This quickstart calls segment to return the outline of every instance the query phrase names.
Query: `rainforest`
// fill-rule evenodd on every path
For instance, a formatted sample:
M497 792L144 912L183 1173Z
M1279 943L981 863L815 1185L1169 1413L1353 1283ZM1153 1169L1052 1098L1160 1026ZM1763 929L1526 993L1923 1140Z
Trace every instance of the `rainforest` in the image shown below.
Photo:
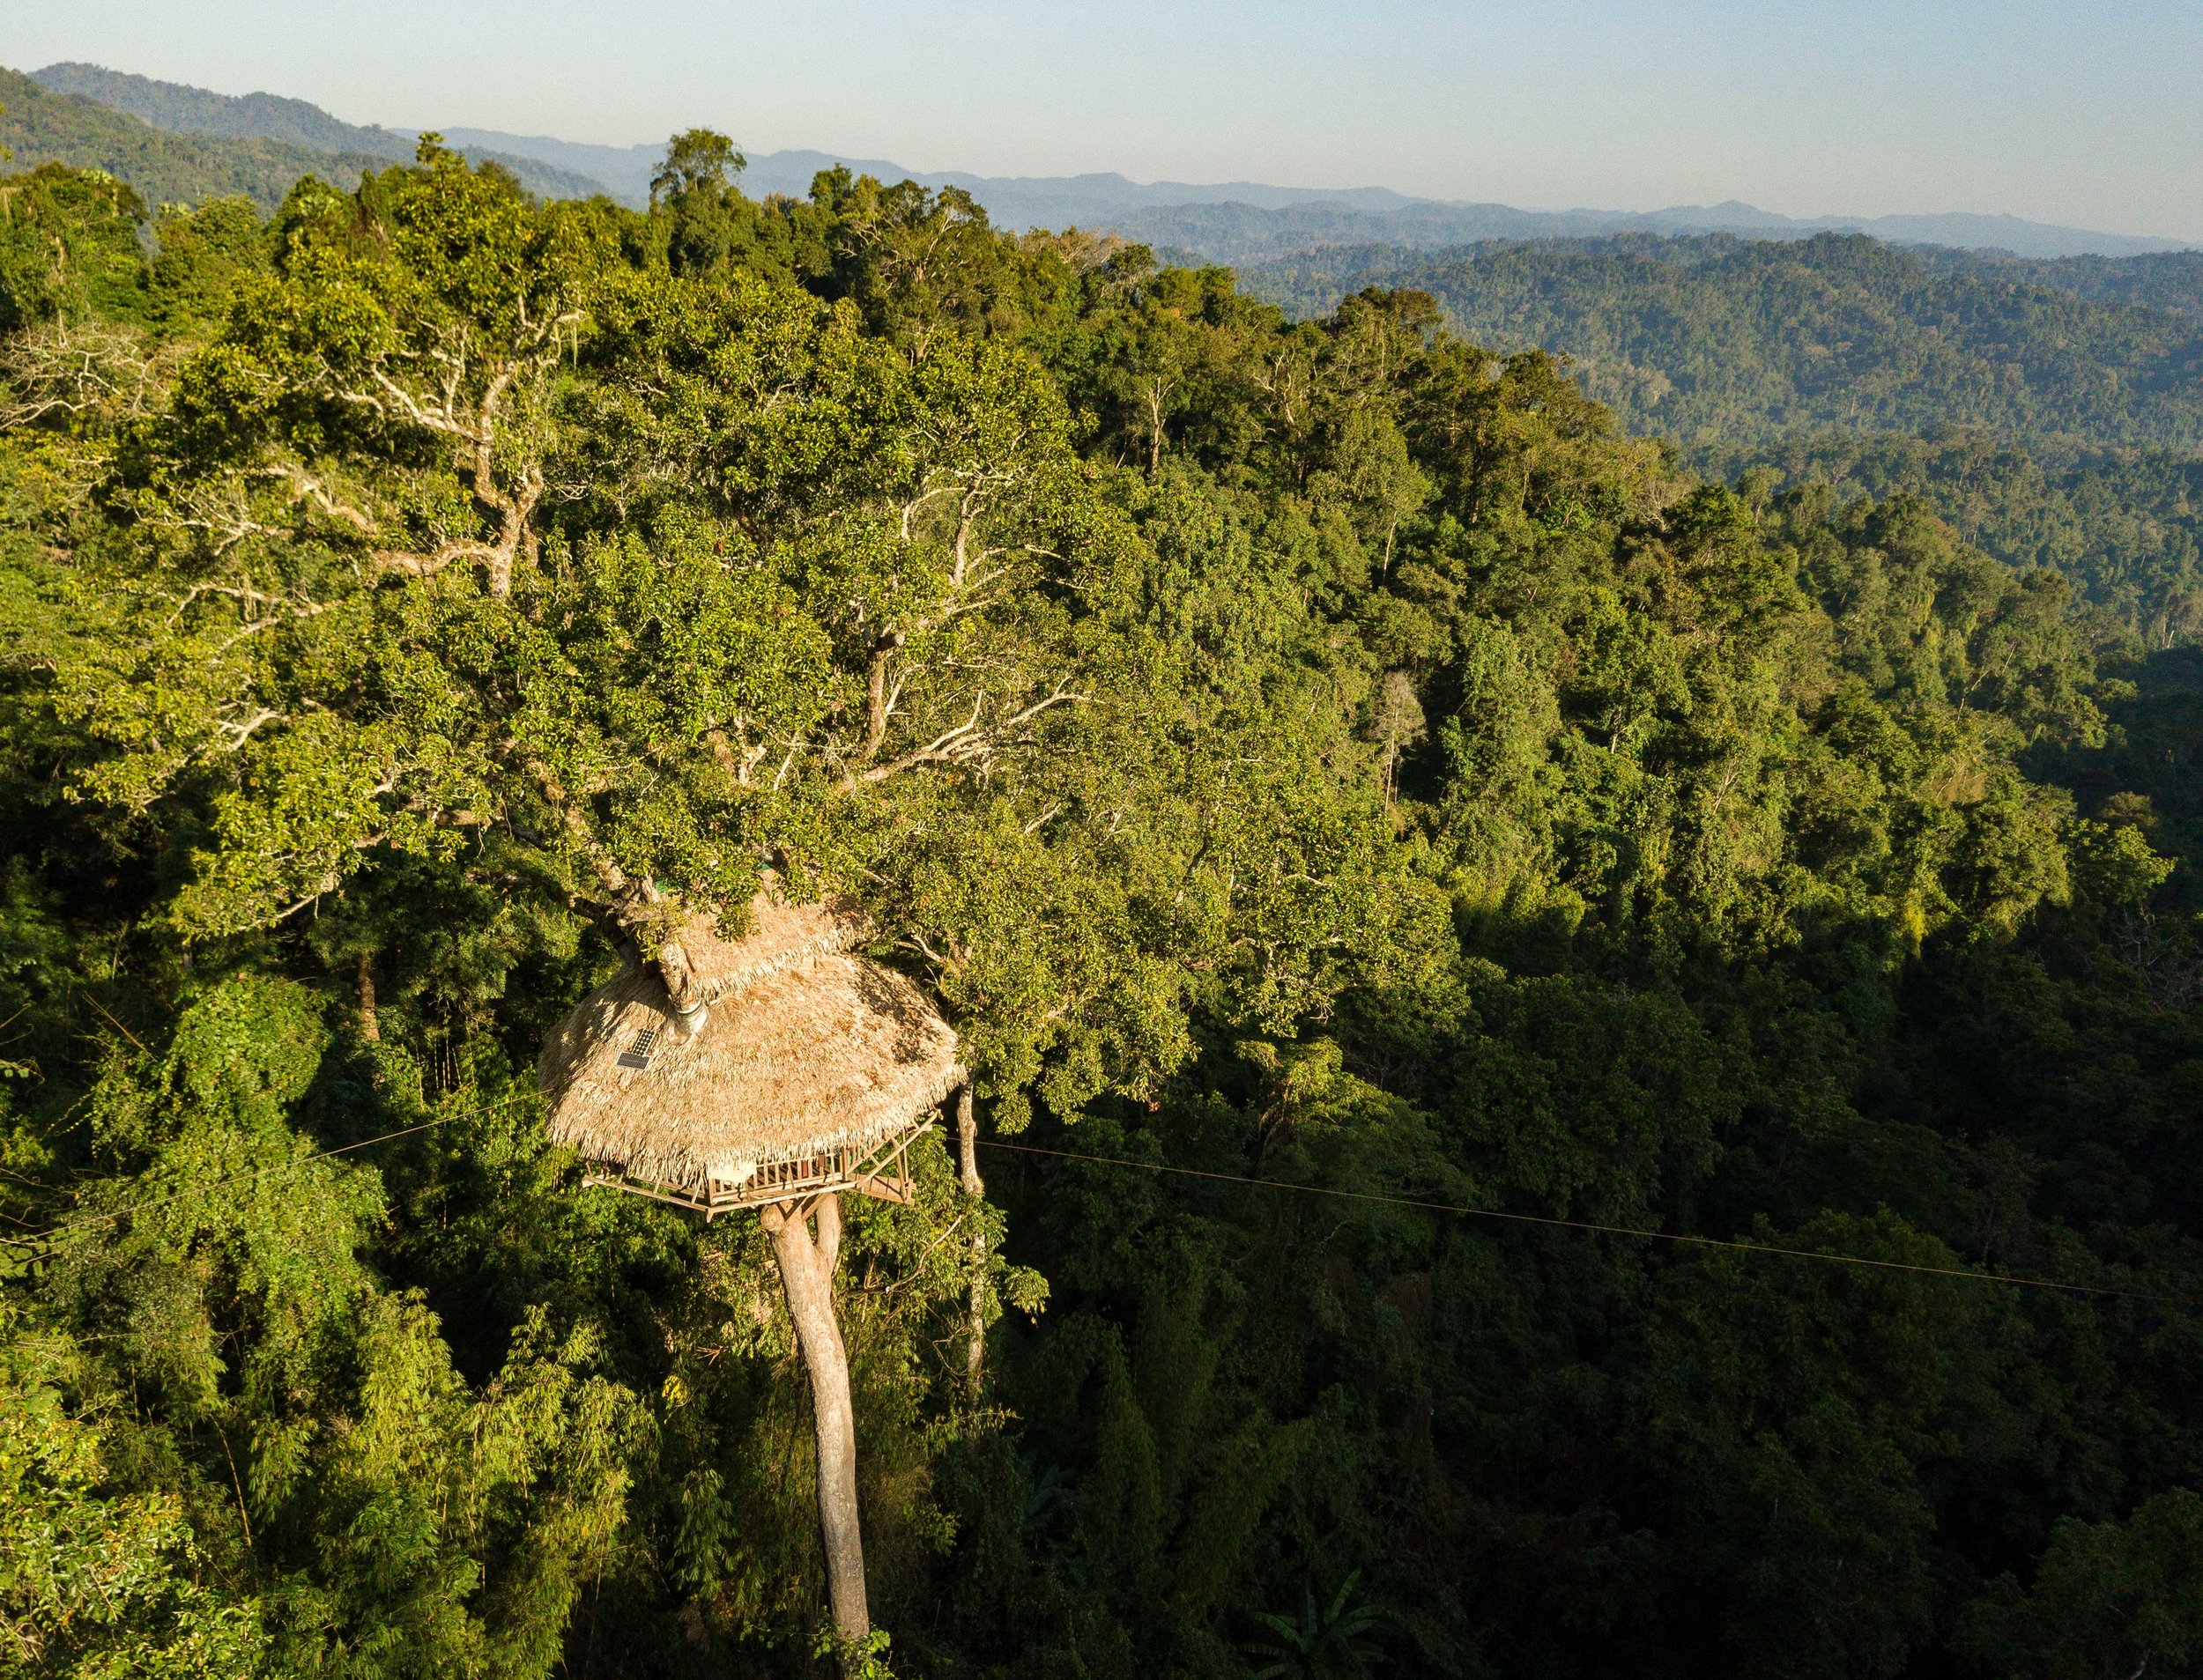
M115 174L48 160L0 181L0 1676L1342 1676L2127 1679L2203 1670L2203 663L2192 506L2195 373L2179 330L2105 340L2143 374L2116 388L2058 363L2059 442L1926 432L1917 374L1845 438L1775 402L1744 337L1682 446L1623 423L1544 348L1464 338L1428 290L1379 282L1286 313L1234 277L1091 233L998 231L970 196L827 170L804 198L745 196L731 143L702 130L673 139L645 208L547 198L438 141L335 184L151 206ZM938 1130L915 1147L912 1202L852 1201L833 1285L848 1354L873 1633L852 1645L827 1619L806 1374L759 1221L699 1216L597 1185L546 1135L538 1055L576 1001L656 948L646 901L741 910L768 878L864 906L868 944L953 1024L973 1079L983 1201ZM2093 331L2111 307L2027 294L2016 334ZM1856 239L1806 254L1867 286L1906 264ZM1637 253L1569 261L1606 285Z

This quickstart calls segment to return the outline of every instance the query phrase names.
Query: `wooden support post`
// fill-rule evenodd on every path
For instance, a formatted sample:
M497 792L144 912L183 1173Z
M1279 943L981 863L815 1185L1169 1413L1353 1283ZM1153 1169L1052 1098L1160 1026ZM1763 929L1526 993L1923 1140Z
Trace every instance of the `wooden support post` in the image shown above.
M371 955L363 951L358 958L357 986L360 1029L363 1038L371 1042L380 1042L377 999Z
M838 1193L827 1192L806 1206L796 1202L768 1203L760 1209L761 1224L772 1245L812 1388L820 1523L832 1613L842 1639L853 1643L871 1632L857 1492L854 1417L846 1348L839 1328L833 1299L833 1277L842 1232ZM815 1241L809 1227L816 1220Z
M984 1195L984 1186L977 1167L975 1148L975 1121L972 1088L968 1081L957 1091L956 1107L961 1188L973 1204L968 1210L974 1223L970 1243L972 1271L969 1286L968 1331L966 1377L971 1391L976 1395L983 1382L986 1330L984 1313L987 1255L985 1232L978 1204Z

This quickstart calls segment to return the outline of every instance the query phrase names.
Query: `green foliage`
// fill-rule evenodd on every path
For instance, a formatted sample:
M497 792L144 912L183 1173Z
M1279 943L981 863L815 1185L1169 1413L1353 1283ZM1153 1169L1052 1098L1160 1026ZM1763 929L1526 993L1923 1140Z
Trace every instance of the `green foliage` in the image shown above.
M1319 1607L1312 1588L1305 1591L1298 1617L1293 1619L1265 1612L1255 1617L1273 1636L1271 1642L1255 1646L1256 1654L1272 1659L1254 1672L1257 1680L1329 1680L1332 1676L1366 1674L1376 1652L1361 1640L1380 1617L1375 1608L1353 1602L1360 1575L1351 1572L1330 1602Z
M0 446L0 1209L12 1223L0 1336L0 1658L26 1673L940 1674L2044 1675L2192 1664L2202 1177L2190 1145L2203 1041L2194 661L2110 635L2058 571L1992 558L1910 480L1845 498L1806 471L1711 485L1621 428L1551 358L1465 344L1420 294L1367 290L1307 322L1106 240L999 234L967 197L824 173L805 201L746 199L723 136L679 137L649 211L538 201L435 141L348 193L303 180L267 221L235 200L160 217L150 256L122 188L58 168L10 180L53 263L12 266ZM864 901L878 940L955 1019L990 1136L1140 1165L990 1153L984 1204L925 1139L913 1205L853 1207L840 1273L878 1640L853 1654L822 1641L807 1407L762 1232L590 1188L544 1141L529 1066L563 1011L694 907L738 914L763 870ZM991 1327L986 1388L962 1378L972 1312ZM1951 1276L1982 1269L2120 1293L2090 1297ZM1880 270L1843 241L1790 260ZM1555 1221L1759 1245L1694 1247Z
M1413 287L1435 297L1458 330L1500 348L1539 346L1572 357L1588 391L1634 428L1661 433L1689 448L1720 449L1795 432L1917 432L1955 425L2106 444L2192 446L2203 429L2193 372L2203 322L2147 289L2120 296L2036 271L2065 265L1940 261L1855 234L1823 233L1801 242L1644 235L1505 243L1430 252L1348 246L1257 266L1251 289L1305 315L1370 285Z
M2203 253L2189 250L2155 252L2119 258L2089 255L2032 260L1994 250L1966 251L1930 248L1922 254L1935 267L2053 287L2091 300L2137 304L2192 318L2203 314Z
M2190 453L2157 450L2116 452L2024 446L1976 431L1949 430L1917 439L1892 436L1802 438L1725 447L1711 454L1723 475L1739 479L1756 470L1764 492L1828 484L1842 497L1916 495L1931 503L1965 540L2015 568L2054 568L2149 650L2195 640L2203 633L2203 535L2198 510L2203 504L2203 468Z
M1633 429L1678 440L1692 464L1766 494L1827 482L1848 497L1922 496L1969 541L2014 567L2052 567L2153 648L2192 639L2203 621L2193 513L2198 260L2192 253L2036 262L1962 250L1895 250L1855 236L1825 235L1800 244L1707 237L1552 241L1416 255L1370 246L1281 261L1251 271L1254 290L1302 313L1375 282L1428 291L1458 329L1495 345L1531 344L1566 353L1577 381Z
M68 1403L85 1379L81 1356L63 1338L11 1320L0 1325L0 1506L9 1517L0 1547L0 1673L10 1675L241 1676L264 1672L269 1644L261 1603L228 1601L192 1578L198 1554L182 1503L171 1493L108 1493L100 1422Z
M2004 1674L2071 1676L2125 1676L2155 1669L2176 1671L2193 1664L2203 1647L2203 1498L2184 1489L2147 1501L2128 1521L2089 1524L2067 1517L2059 1523L2032 1591L2022 1595L2008 1576L1978 1617L1975 1645Z
M137 296L140 270L137 230L145 209L132 189L109 175L72 171L49 164L5 179L6 216L0 231L0 329L15 329L57 319L75 322L94 314L129 321L138 313Z

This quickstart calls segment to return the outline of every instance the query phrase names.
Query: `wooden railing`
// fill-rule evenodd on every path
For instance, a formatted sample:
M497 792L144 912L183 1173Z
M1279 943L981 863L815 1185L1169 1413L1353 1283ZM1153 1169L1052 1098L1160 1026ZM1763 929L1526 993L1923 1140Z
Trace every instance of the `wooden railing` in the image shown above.
M583 1181L702 1211L708 1220L725 1213L778 1202L797 1202L830 1192L846 1190L907 1206L915 1196L907 1158L910 1144L931 1129L931 1121L920 1121L870 1148L849 1147L805 1157L760 1164L753 1174L738 1183L713 1179L707 1195L616 1171L591 1172Z

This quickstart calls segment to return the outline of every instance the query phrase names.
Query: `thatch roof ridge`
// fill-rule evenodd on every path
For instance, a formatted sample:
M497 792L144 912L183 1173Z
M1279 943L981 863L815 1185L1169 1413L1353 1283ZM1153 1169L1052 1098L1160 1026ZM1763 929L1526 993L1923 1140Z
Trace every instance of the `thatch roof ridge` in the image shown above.
M709 913L691 918L674 936L692 975L697 1000L708 1005L737 995L753 984L827 954L848 950L863 941L869 928L858 904L842 897L823 901L790 902L768 886L748 906L749 931L733 938L723 934L718 915Z

